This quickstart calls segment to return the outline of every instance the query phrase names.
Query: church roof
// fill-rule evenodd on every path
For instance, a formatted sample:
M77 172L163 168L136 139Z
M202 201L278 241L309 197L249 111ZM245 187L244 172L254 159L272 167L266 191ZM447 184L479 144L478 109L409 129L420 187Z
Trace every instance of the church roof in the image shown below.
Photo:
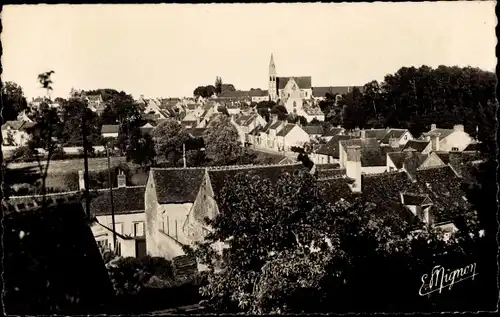
M311 76L301 76L297 77L278 77L276 78L277 84L277 88L280 89L284 89L288 82L289 82L290 78L293 78L301 90L302 89L310 89L312 88L311 83L312 83Z

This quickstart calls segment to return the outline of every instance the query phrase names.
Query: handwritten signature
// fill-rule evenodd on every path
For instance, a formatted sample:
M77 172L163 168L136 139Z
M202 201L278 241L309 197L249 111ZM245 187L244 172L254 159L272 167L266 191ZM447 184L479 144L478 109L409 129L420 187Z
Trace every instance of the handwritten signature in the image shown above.
M425 296L438 291L440 294L444 288L448 287L448 290L451 290L454 284L465 280L471 278L474 280L474 278L477 274L476 271L476 263L473 263L461 268L456 269L452 271L443 267L439 265L436 266L431 270L430 279L428 274L424 274L421 279L422 284L419 290L419 296Z

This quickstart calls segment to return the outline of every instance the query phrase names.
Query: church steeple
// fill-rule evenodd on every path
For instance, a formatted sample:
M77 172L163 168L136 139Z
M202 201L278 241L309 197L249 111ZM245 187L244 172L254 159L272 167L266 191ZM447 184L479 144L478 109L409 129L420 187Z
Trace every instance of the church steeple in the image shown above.
M269 66L269 86L268 91L270 100L275 101L276 101L278 96L277 93L276 79L277 75L276 68L273 56L273 54L271 54L271 56Z

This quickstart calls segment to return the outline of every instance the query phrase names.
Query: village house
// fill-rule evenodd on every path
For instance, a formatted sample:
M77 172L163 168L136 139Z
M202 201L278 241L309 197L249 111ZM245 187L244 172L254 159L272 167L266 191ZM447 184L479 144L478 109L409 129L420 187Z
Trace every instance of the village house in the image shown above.
M393 152L387 153L386 167L388 172L399 171L403 168L403 164L408 155L408 152L415 152L412 154L415 159L417 168L420 168L427 159L429 155L417 151L411 148L409 148L399 152Z
M323 134L323 127L320 125L305 125L307 126L303 126L302 128L309 136L311 140L316 139L314 140L319 140Z
M269 95L267 90L255 89L247 91L236 90L238 91L226 91L221 93L218 97L220 99L230 101L238 101L246 103L250 103L253 102L257 103L263 101L269 101Z
M430 131L423 134L423 138L426 138L432 142L432 149L435 151L450 151L454 150L459 151L463 151L468 145L474 141L470 135L464 131L464 125L456 125L451 129L447 129L437 128L436 124L432 124Z
M429 140L425 140L413 139L414 140L409 140L404 146L402 149L403 151L407 149L412 149L418 152L424 154L428 154L431 150L432 152L432 145L430 141Z
M250 113L252 114L244 115L239 115L234 117L233 120L239 127L244 134L248 134L258 126L263 126L267 123L266 122L258 113Z
M398 129L392 128L387 131L387 132L380 140L380 144L390 146L393 142L397 142L399 145L404 146L409 140L413 140L414 138L412 134L410 133L408 129ZM366 134L368 130L364 132L366 136ZM363 131L360 132L363 133Z
M83 98L88 102L88 106L91 111L96 112L100 116L106 107L106 105L102 98L101 94L97 94L99 95L88 95Z
M32 122L34 122L33 121L28 115L26 110L22 110L18 115L16 119L17 121Z
M25 146L30 139L30 133L31 129L35 126L35 123L26 121L22 121L16 120L18 121L8 121L3 124L1 128L3 137L3 145L8 146Z
M296 124L292 124L288 123L288 124L284 125L282 129L276 134L276 146L278 151L291 151L291 147L303 147L305 144L310 142L310 137L300 126Z
M339 135L343 135L345 131L345 129L340 126L335 126L337 127L332 127L329 129L325 130L322 136L321 137L324 141L328 142L329 141L335 136Z
M255 143L255 146L274 150L278 150L276 136L279 131L286 125L285 121L278 120L278 116L276 114L272 114L268 123L261 129L259 131L260 136L258 138L258 143Z
M395 215L412 226L417 231L424 225L432 225L445 230L444 240L459 229L453 221L453 212L457 207L466 210L470 207L461 186L461 178L450 165L418 169L419 160L415 158L417 151L406 151L401 170L377 174L364 174L361 165L361 147L357 145L349 145L347 149L345 166L346 172L343 176L330 177L319 181L324 190L322 192L323 197L333 203L341 201L350 201L361 195L389 214ZM462 165L464 172L468 169L467 165Z
M211 229L205 222L206 217L211 219L219 212L217 203L215 199L220 193L224 186L238 173L250 173L275 182L286 172L293 172L303 166L300 164L259 166L234 166L211 168L183 168L151 169L146 188L145 202L146 206L146 231L147 251L150 256L160 256L169 259L185 254L182 248L185 245L193 246L196 241L200 241Z
M310 122L315 119L315 120L320 121L325 121L325 116L318 105L313 102L315 101L305 101L303 104L302 110L297 115L302 116L308 121L306 122Z
M101 136L104 138L117 138L119 133L119 125L102 125L101 130Z
M146 101L145 102L145 106L143 112L146 114L153 114L155 115L157 119L165 119L169 117L168 112L167 114L164 110L160 109L161 101L157 99L150 99Z
M310 156L314 163L319 164L327 164L338 163L340 157L339 150L340 152L339 143L341 140L345 140L354 139L354 136L346 135L338 135L338 134L329 138L328 142L325 144L321 144L317 150L313 153Z

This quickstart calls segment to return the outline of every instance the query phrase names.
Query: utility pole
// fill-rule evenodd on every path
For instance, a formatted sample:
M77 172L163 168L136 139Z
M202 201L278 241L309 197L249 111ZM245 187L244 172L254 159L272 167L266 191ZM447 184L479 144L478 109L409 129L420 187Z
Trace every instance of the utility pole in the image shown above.
M111 211L112 222L113 238L113 247L116 251L117 238L116 240L115 218L114 210L113 193L112 189L113 187L111 171L110 157L109 154L109 143L106 143L106 150L108 169L108 174L109 192Z
M183 165L185 169L186 167L186 162L185 147L185 143L183 143Z
M88 132L87 121L87 113L88 109L86 108L84 109L82 127L83 141L84 163L84 182L85 188L84 192L86 211L87 219L89 220L91 219L90 210L90 202L89 181L88 158L88 140L87 136Z

